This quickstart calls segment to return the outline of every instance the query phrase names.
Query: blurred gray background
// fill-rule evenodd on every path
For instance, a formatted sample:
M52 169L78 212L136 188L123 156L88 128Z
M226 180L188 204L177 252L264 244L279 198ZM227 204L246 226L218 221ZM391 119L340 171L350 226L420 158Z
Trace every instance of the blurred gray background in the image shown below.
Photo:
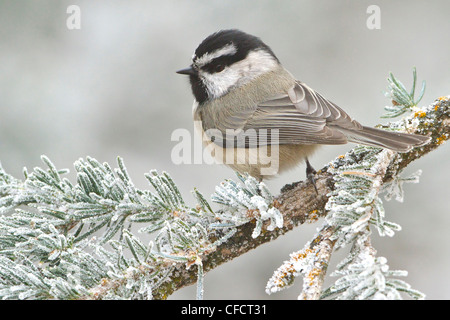
M230 169L216 165L174 165L171 160L171 150L177 142L171 141L171 133L178 128L193 130L191 115L192 97L187 79L174 73L187 65L196 47L208 34L223 28L238 28L261 37L274 51L285 66L296 76L348 111L353 117L368 125L384 122L380 117L389 101L383 94L387 86L386 79L390 70L410 89L413 66L417 67L419 81L427 80L427 91L420 105L430 104L437 97L450 94L449 1L288 1L160 1L138 0L124 1L60 1L0 0L0 161L7 172L21 178L22 167L42 166L40 155L45 154L60 168L71 168L75 160L88 155L115 165L117 156L123 157L135 184L142 188L149 187L143 175L151 169L169 172L188 201L193 202L190 192L195 186L208 197L222 180L236 177ZM405 203L386 202L387 219L398 223L404 228L392 238L381 238L374 234L373 241L379 256L385 256L391 268L409 270L409 275L405 280L432 299L450 299L449 203L449 146L445 145L408 167L405 175L423 169L421 183L405 185ZM300 279L291 289L269 296L263 290L273 272L292 252L301 248L315 233L317 224L300 227L286 235L208 273L205 280L205 299L296 299L301 289ZM318 169L353 146L324 147L310 161ZM268 182L269 187L275 195L284 184L305 179L304 166ZM72 4L81 7L81 30L70 30L66 27L67 7ZM381 30L369 30L366 26L367 6L377 4L381 10ZM191 286L174 294L171 299L195 299L195 288ZM332 261L331 271L344 253L338 253Z

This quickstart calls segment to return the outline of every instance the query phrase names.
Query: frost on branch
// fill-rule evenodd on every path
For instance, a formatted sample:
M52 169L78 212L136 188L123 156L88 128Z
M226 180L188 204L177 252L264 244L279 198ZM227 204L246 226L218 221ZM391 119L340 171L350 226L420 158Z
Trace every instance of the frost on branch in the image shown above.
M394 170L407 158L408 154L398 154L392 151L372 147L358 146L345 155L337 158L324 169L333 175L334 185L325 208L328 212L322 227L314 239L301 250L291 254L290 258L274 274L267 284L266 291L272 293L290 286L298 276L303 275L303 289L299 299L333 298L338 299L401 299L401 292L417 299L425 298L423 294L413 289L403 281L391 278L408 275L403 271L390 271L385 257L375 257L375 251L370 244L370 237L373 229L377 230L380 236L391 236L402 229L399 225L387 220L381 196L384 192L386 201L394 198L399 201L404 201L403 183L408 182L418 182L421 170L406 178L400 175L402 169ZM424 84L418 101L414 99L416 76L415 69L413 88L409 94L403 85L391 73L389 78L390 96L394 103L386 117L396 116L410 110L414 111L413 116L390 124L386 129L427 133L434 122L437 128L445 127L445 123L437 119L448 110L449 97L441 97L430 107L416 108L423 94ZM350 254L339 264L338 268L332 275L340 277L333 286L322 292L322 286L331 252L351 245ZM448 139L448 134L442 134L435 138L438 145ZM389 175L388 183L383 182Z
M5 299L71 299L83 297L106 298L134 298L149 299L161 283L168 280L174 263L183 262L188 268L193 264L197 265L201 277L201 256L229 237L231 232L218 234L209 226L216 219L204 197L197 191L193 192L199 204L193 208L186 204L175 184L167 173L159 174L152 170L146 177L155 191L137 189L132 182L122 160L118 158L118 168L113 169L106 163L101 164L93 158L81 159L74 163L77 175L77 184L72 184L64 175L69 170L58 170L48 158L43 155L42 159L48 169L35 168L31 173L24 169L25 181L15 179L0 168L0 259L0 296ZM134 225L144 225L138 232L154 234L154 241L144 244L132 230Z
M369 240L371 233L371 228L375 228L381 236L393 236L395 232L401 229L399 225L385 220L385 213L380 195L382 188L382 181L388 167L394 159L395 153L391 151L377 148L359 146L344 156L338 158L328 166L328 172L333 173L335 189L331 194L326 205L328 212L324 224L316 237L301 250L291 254L289 261L284 262L282 266L277 270L269 281L266 288L267 293L272 293L284 289L292 284L300 274L303 278L303 287L299 299L314 299L325 298L348 299L385 299L401 298L400 292L404 292L415 298L423 298L423 294L412 289L404 282L390 277L406 276L407 272L389 271L385 258L377 258ZM340 264L337 270L332 275L341 277L333 286L323 293L321 289L330 257L333 251L349 245L353 248L350 253ZM403 179L397 178L391 183L396 185Z
M139 189L133 184L122 160L118 157L118 168L113 169L106 163L101 163L90 157L76 161L74 165L77 176L77 183L73 184L64 176L69 170L58 170L48 158L43 156L47 169L35 168L30 174L25 168L23 181L10 176L0 166L0 246L0 297L4 299L75 299L84 298L107 299L150 299L163 283L169 281L176 264L184 264L186 269L196 266L197 273L197 298L203 298L203 258L233 235L237 226L255 219L254 238L260 233L264 221L270 221L269 230L282 226L282 216L273 204L273 198L265 185L248 176L239 175L240 183L227 181L217 188L212 201L222 204L223 210L214 212L205 197L197 190L192 191L197 204L191 207L185 202L174 182L168 174L152 171L145 176L154 191ZM138 226L138 233L151 234L153 240L144 244L133 227Z
M395 232L400 230L400 225L385 220L385 213L382 201L379 196L382 185L382 180L390 163L393 159L395 153L389 150L383 150L376 148L359 146L336 161L346 161L345 165L340 164L338 170L333 169L333 164L330 165L330 171L334 173L335 186L335 190L329 199L326 207L329 212L326 218L328 224L335 227L338 238L337 248L353 241L353 236L369 229L369 224L375 226L381 236L393 236ZM358 159L357 163L354 159Z
M320 291L317 291L322 285L330 256L333 250L334 242L329 237L332 232L332 228L326 227L319 232L319 235L305 245L303 249L290 254L290 259L286 261L276 270L266 286L266 293L271 294L291 286L294 282L295 278L301 275L303 276L303 289L299 299L316 299L320 298Z
M419 98L415 99L415 93L417 78L416 68L413 68L413 79L412 88L409 93L403 84L397 79L396 79L392 73L389 73L388 82L388 90L385 95L391 98L392 106L386 106L385 109L388 113L381 117L385 118L391 118L396 117L403 114L408 111L417 106L424 94L426 85L425 81L422 82L422 86L421 90L419 94Z
M243 186L242 186L231 180L227 180L217 187L215 192L212 196L212 201L221 204L224 210L218 214L218 218L224 222L228 222L232 225L238 226L248 222L254 219L257 221L251 237L256 238L261 232L264 221L268 220L270 223L266 230L273 231L276 227L281 228L283 225L283 217L280 212L275 206L273 197L263 182L259 182L254 178L248 175L242 175L238 173L237 175Z
M371 245L367 243L361 244L356 242L348 258L340 263L332 276L340 276L333 286L329 288L323 293L322 298L330 297L335 299L344 300L365 300L369 299L384 300L384 299L395 300L402 299L400 293L405 293L415 299L424 299L426 295L416 290L412 289L410 285L403 281L395 278L407 276L407 271L399 270L390 270L385 257L376 257L375 251ZM358 242L364 241L359 239Z
M376 148L358 147L328 164L318 175L319 195L310 193L310 185L301 182L286 186L279 197L273 197L265 185L248 176L238 175L239 182L226 181L217 188L211 200L221 206L221 210L215 210L198 190L193 191L194 205L187 203L168 173L152 171L145 175L151 189L140 189L133 184L122 160L118 158L117 169L89 157L75 162L76 182L72 183L66 177L67 170L59 170L47 157L42 157L46 169L24 170L24 180L9 176L0 166L0 298L8 299L162 299L181 287L197 282L197 298L203 298L204 273L288 231L307 220L312 211L316 217L327 215L315 237L302 249L294 253L274 274L267 286L267 291L272 293L287 287L299 276L304 277L300 299L399 298L402 292L416 298L424 297L397 278L407 275L402 271L390 271L385 258L376 256L369 242L373 231L390 237L400 230L400 226L387 220L381 198L402 200L404 182L418 182L418 173L404 179L398 175L410 162L443 144L449 137L449 118L450 97L441 97L430 106L419 108L415 105L407 107L413 111L411 116L383 127L389 130L399 130L431 135L432 143L403 154L398 154ZM339 277L329 289L321 290L331 254L336 249L349 250L349 253L332 275ZM395 85L392 92L405 98L402 86ZM153 240L143 241L143 235Z
M389 201L394 198L399 202L403 202L404 198L404 194L403 185L405 183L418 183L420 175L422 174L422 170L417 170L416 172L406 177L401 176L401 174L394 176L393 180L388 183L383 185L383 190L385 194L385 199Z

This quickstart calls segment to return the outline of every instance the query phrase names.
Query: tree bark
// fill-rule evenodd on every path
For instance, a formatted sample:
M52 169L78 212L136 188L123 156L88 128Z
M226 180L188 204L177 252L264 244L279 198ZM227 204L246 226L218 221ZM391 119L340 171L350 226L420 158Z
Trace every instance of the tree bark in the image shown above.
M254 222L250 222L238 227L236 233L224 243L217 247L215 251L210 252L202 256L203 268L205 273L263 244L273 240L305 222L312 222L327 214L325 207L330 193L334 190L334 178L328 165L317 172L316 179L317 193L309 181L301 181L285 185L274 201L274 204L284 216L284 227L269 231L264 227L258 238L252 238L252 232L254 228ZM384 174L383 183L388 182L413 161L434 150L445 142L450 136L450 114L449 110L450 102L449 97L441 97L423 111L413 113L403 121L407 124L408 132L431 136L431 140L428 144L405 153L396 153ZM154 293L154 299L164 299L180 288L193 284L197 281L197 271L195 266L187 268L185 263L178 263L174 268L169 278ZM101 299L103 290L97 290L95 295L88 298ZM318 241L331 241L326 237L322 237L318 234ZM319 275L323 279L327 268ZM312 298L304 295L300 298ZM104 286L104 290L108 290L108 286ZM318 298L316 293L313 298Z

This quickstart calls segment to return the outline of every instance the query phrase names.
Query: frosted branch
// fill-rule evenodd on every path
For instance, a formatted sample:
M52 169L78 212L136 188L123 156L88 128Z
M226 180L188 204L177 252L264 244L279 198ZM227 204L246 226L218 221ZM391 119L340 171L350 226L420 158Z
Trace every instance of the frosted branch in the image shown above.
M404 282L391 278L405 275L386 268L386 261L374 255L367 240L373 227L382 235L392 235L400 226L386 220L380 194L384 191L391 198L402 198L402 184L417 178L402 178L398 176L408 164L440 146L450 137L450 97L440 97L432 105L423 108L413 107L413 112L408 118L383 126L392 130L401 130L430 136L432 140L429 144L401 154L359 146L331 162L319 171L316 177L317 194L310 182L297 182L283 187L279 196L273 196L264 184L246 176L239 176L239 182L227 181L218 188L212 199L223 207L219 210L213 210L207 199L196 189L193 193L196 203L193 207L187 204L169 174L151 171L146 177L153 190L139 189L133 184L121 159L115 169L92 158L78 160L75 164L77 180L74 185L64 175L68 170L58 170L48 158L42 157L47 169L35 168L31 173L24 169L24 180L13 178L0 167L0 295L4 299L164 299L177 289L194 283L198 283L197 298L203 298L203 283L207 278L208 271L282 235L305 222L314 223L324 216L323 226L315 238L281 267L268 284L268 292L274 292L291 284L296 276L303 276L302 299L317 299L325 292L331 297L344 292L350 297L366 297L380 293L389 298L396 294L382 291L383 286L421 297ZM351 255L344 261L336 274L340 277L334 286L324 291L322 285L333 249L347 245L352 245ZM372 266L372 276L385 279L364 294L360 289L365 276L361 266ZM151 243L143 243L139 236L130 231L132 225L141 225L140 232L153 235Z

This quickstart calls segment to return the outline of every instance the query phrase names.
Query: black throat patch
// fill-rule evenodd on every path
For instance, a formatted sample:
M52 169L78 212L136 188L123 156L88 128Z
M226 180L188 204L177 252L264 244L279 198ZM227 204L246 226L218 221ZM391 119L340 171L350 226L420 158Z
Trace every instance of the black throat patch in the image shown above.
M212 60L204 65L200 66L201 70L211 73L220 72L224 68L233 64L246 58L250 51L261 49L269 53L278 61L277 58L270 48L259 38L236 29L229 29L227 30L222 30L212 34L202 41L195 51L193 62L195 65L196 60L206 54L211 53L224 47L231 44L236 48L236 52L233 54L220 56ZM210 98L206 87L198 75L190 75L190 80L192 91L196 100L201 104L205 102Z

